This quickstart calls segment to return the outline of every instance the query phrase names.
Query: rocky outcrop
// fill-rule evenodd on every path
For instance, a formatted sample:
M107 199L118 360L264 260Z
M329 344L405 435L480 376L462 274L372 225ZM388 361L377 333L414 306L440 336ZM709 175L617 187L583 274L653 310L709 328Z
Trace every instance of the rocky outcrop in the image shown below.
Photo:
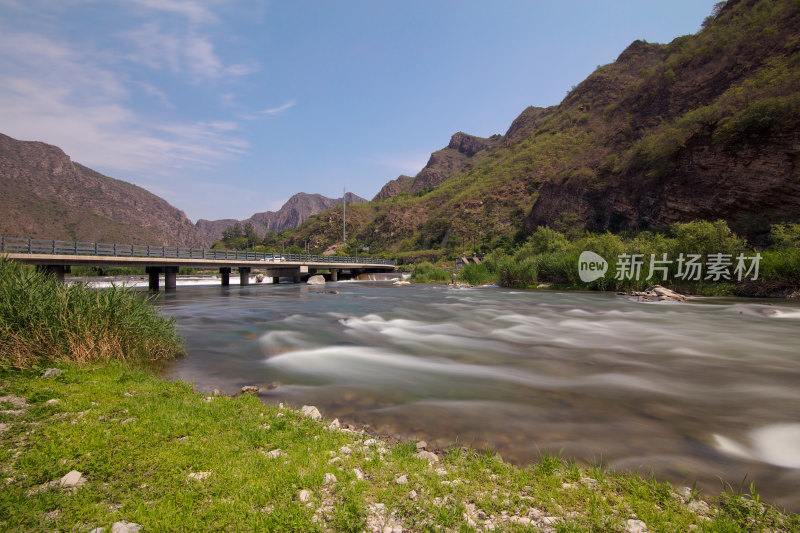
M685 301L689 298L683 295L659 285L648 287L645 291L633 292L631 294L636 297L639 302L680 302Z
M400 175L399 177L386 183L372 200L375 201L387 199L409 191L414 178L406 175Z
M386 183L372 201L388 199L403 193L416 194L435 187L454 176L472 168L490 149L502 142L503 137L499 135L494 135L488 138L479 137L460 132L456 132L451 138L447 147L432 153L425 167L414 177L402 175L395 179Z
M269 231L278 232L287 229L295 228L312 215L319 213L335 205L341 205L342 198L333 199L317 194L307 194L302 192L294 195L276 212L271 211L258 213L247 219L239 222L243 224L251 223L256 233L262 235ZM212 221L201 219L197 221L197 228L204 233L207 239L216 240L221 238L223 230L238 221L233 219L225 219ZM346 193L347 204L364 203L366 200L352 193Z
M0 212L0 234L9 237L25 237L96 242L192 246L199 247L210 243L184 214L161 198L135 185L105 176L73 161L60 148L40 142L19 141L0 133L0 195L3 206Z
M477 153L488 148L501 136L495 135L487 139L467 134L462 132L458 132L452 136L447 148L452 149L464 154L468 157L471 157Z
M432 153L427 164L414 178L409 188L409 192L413 194L435 187L452 177L472 168L492 147L500 143L501 136L495 135L488 138L482 138L459 132L452 136L448 146L441 150Z

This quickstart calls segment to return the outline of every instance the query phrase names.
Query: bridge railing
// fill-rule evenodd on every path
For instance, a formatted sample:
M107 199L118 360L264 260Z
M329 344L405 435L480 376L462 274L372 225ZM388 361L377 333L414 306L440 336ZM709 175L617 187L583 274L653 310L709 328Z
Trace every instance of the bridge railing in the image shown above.
M0 237L0 254L10 253L89 256L130 257L153 258L263 261L277 263L284 262L315 263L348 263L394 265L392 260L363 257L297 254L283 254L263 252L228 250L216 250L167 246L95 243L88 242Z

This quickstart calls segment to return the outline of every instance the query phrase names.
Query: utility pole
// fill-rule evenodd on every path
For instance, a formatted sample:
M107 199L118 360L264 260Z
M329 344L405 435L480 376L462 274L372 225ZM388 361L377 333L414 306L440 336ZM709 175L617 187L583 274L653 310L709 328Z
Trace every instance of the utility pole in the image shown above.
M346 245L346 188L343 188L343 245Z

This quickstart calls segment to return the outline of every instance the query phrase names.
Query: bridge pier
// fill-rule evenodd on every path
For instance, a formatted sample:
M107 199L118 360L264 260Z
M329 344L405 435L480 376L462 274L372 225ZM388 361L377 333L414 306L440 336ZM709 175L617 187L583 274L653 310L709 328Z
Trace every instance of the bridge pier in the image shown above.
M230 277L231 267L221 267L219 270L221 278L221 287L228 287L230 283Z
M149 290L153 292L159 292L159 277L163 267L146 267L146 272L149 277Z
M249 286L249 276L251 269L250 267L239 267L238 269L240 276L240 286Z
M165 291L172 291L176 290L176 282L178 270L178 267L164 267L165 275Z
M65 279L65 273L71 272L71 267L67 265L37 265L36 267L37 271L44 272L42 273L53 275L59 282L63 283Z
M338 269L332 268L331 270L330 268L330 273L331 281L334 282L338 281Z
M280 282L280 278L277 274L272 276L272 283L275 284L279 284Z

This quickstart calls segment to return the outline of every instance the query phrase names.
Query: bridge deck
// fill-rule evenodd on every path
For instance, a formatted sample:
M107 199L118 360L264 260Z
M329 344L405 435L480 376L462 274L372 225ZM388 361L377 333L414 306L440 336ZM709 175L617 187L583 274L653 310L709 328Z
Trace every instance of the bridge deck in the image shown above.
M70 242L53 240L0 237L0 253L27 264L55 265L148 266L152 265L209 268L225 266L238 267L292 267L307 265L320 268L341 267L361 268L365 267L394 270L394 261L365 257L312 255L306 254L282 254L266 252L200 249L183 247L95 243L75 241Z
M239 270L242 285L249 284L249 275L252 270L259 270L276 279L289 276L298 282L303 274L330 269L332 279L337 281L339 273L385 272L394 270L396 265L390 260L362 257L297 254L282 254L246 251L215 250L160 246L129 245L14 238L1 237L0 242L0 254L21 263L44 268L62 279L71 266L113 266L144 267L150 275L150 288L158 291L159 274L165 274L165 288L175 289L175 277L179 268L210 268L219 269L223 285L227 285L231 269L235 268Z
M356 261L348 262L317 260L284 260L260 259L256 260L236 259L216 259L161 257L127 257L76 255L63 255L16 253L5 253L7 257L21 263L31 265L111 266L144 267L160 266L165 267L196 268L212 268L229 267L233 268L248 267L252 269L289 270L304 266L312 267L319 270L332 268L341 269L362 269L367 268L371 270L390 271L395 269L395 265Z

